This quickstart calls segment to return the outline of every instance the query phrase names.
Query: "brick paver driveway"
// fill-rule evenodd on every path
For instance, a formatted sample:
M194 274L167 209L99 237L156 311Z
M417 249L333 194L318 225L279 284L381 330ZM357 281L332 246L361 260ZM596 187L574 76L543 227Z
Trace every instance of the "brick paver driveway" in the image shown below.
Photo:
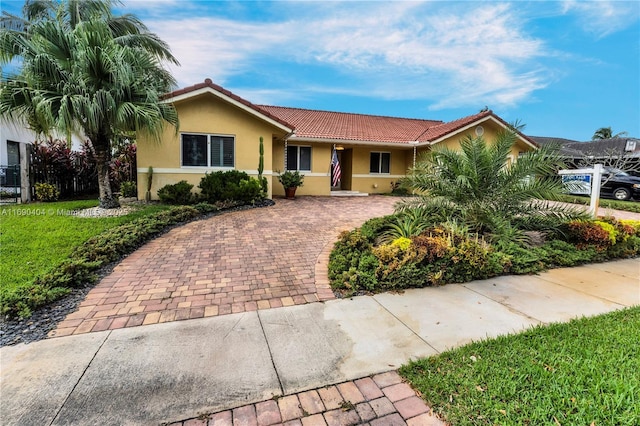
M332 245L340 231L356 227L369 218L390 214L399 198L379 196L349 198L335 197L302 197L295 200L276 199L276 206L229 213L193 222L175 229L145 245L125 259L89 293L76 312L69 314L50 335L59 336L225 314L320 301L333 298L326 276L326 265Z

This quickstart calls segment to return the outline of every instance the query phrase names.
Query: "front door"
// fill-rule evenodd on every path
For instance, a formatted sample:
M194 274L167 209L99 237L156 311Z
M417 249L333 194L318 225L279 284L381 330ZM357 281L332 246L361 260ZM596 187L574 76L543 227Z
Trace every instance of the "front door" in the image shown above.
M351 190L352 180L352 149L345 149L341 150L337 150L336 153L338 158L339 168L339 172L336 167L331 167L331 190L335 191L344 190ZM338 178L335 174L339 173Z

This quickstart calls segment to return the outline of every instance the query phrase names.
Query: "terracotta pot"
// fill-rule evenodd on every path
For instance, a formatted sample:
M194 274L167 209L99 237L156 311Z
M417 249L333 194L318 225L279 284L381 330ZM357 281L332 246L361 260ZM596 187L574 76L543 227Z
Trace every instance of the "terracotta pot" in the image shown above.
M290 188L285 188L285 194L287 199L294 199L295 197L296 187L292 187Z

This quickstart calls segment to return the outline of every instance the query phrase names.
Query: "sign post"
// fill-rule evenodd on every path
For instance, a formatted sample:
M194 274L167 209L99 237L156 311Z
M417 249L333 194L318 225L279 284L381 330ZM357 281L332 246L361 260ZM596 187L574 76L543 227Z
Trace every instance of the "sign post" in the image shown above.
M560 170L558 173L563 176L563 182L571 183L577 185L579 190L578 193L584 193L585 195L589 192L591 196L589 212L593 218L597 217L601 186L601 180L603 173L603 164L595 164L593 168L589 168L570 170ZM586 192L587 184L591 181L590 187L590 191Z

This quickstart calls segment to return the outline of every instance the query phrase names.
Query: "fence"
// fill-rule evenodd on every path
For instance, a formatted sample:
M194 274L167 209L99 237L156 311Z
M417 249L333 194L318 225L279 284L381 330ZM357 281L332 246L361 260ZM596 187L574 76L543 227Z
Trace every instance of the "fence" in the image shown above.
M35 184L45 182L55 186L60 193L60 198L70 198L78 196L94 194L98 192L98 188L97 173L94 167L83 167L82 161L78 159L73 159L69 164L67 168L62 168L57 166L42 164L32 153L30 164L30 183L32 199L35 199Z
M0 165L0 202L7 203L17 203L20 198L21 192L20 169L20 165Z

